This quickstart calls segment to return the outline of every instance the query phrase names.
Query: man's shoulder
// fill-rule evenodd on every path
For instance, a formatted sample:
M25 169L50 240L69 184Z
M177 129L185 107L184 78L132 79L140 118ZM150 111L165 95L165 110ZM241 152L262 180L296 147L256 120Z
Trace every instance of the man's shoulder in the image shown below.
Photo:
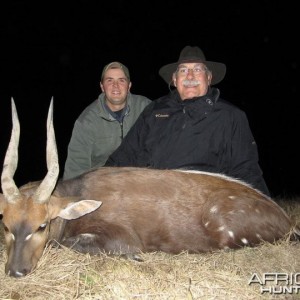
M226 100L220 98L217 103L216 106L220 110L221 110L223 115L226 116L224 115L230 116L230 119L238 120L243 122L246 120L248 120L247 117L246 113L243 109L239 107L235 104Z
M227 100L222 99L224 98L219 98L217 102L217 106L218 105L225 109L238 112L243 112L244 114L244 111L237 105L232 102L231 102Z
M148 104L152 102L150 99L145 96L136 94L132 94L131 92L130 96L132 99L132 100L136 101L136 100L142 103Z
M144 110L144 108L148 106L148 105L153 102L148 98L144 96L140 95L132 94L130 94L130 96L128 100L128 104L131 109L139 113Z
M77 120L82 121L86 119L88 119L92 118L97 115L98 115L99 109L99 100L97 99L91 103L86 107L83 110L80 114Z

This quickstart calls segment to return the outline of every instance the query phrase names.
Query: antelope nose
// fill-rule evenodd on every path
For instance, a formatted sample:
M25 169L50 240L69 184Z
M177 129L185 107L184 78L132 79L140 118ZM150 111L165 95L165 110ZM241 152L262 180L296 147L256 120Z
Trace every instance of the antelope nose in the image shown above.
M23 277L29 273L29 271L24 269L23 271L13 270L8 270L7 275L13 277L18 278Z

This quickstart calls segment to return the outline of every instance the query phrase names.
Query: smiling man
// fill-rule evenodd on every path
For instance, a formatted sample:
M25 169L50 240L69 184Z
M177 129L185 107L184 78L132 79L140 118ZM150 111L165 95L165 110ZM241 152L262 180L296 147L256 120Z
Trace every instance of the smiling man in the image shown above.
M154 101L145 109L118 148L109 158L105 166L136 166L163 169L190 169L224 174L244 181L267 195L270 194L263 178L261 169L258 162L258 155L257 146L249 126L248 120L244 112L230 103L220 98L220 90L212 86L222 81L226 73L226 67L223 63L208 61L199 47L186 46L182 50L177 62L165 65L158 72L170 87L170 93Z
M128 68L123 64L119 62L111 62L103 68L101 77L100 86L102 92L96 100L86 107L75 122L71 138L68 147L68 153L63 176L63 180L75 177L95 167L103 166L109 156L118 146L145 107L152 101L144 96L132 94L130 91L132 85Z

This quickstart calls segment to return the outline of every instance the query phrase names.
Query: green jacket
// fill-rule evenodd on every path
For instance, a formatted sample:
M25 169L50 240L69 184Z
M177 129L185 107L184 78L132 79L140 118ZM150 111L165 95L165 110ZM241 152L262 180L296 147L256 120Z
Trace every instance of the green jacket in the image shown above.
M97 99L87 107L83 111L75 122L73 129L71 138L68 147L68 152L64 170L63 179L67 179L75 177L93 168L103 166L111 153L119 146L122 140L126 135L142 111L151 101L151 100L143 96L129 93L127 99L127 105L122 124L118 121L109 113L105 107L105 96L102 92Z

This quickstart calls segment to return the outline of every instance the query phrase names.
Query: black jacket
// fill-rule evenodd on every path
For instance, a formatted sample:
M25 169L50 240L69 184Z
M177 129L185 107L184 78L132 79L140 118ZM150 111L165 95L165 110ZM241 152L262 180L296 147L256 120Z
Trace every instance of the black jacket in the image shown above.
M259 166L257 146L249 126L248 119L243 111L219 97L219 89L211 88L208 94L204 96L182 101L176 89L167 95L158 99L147 106L121 144L109 158L104 166L129 166L148 167L160 169L189 169L219 173L240 179L266 194L270 194L262 176L262 172Z

